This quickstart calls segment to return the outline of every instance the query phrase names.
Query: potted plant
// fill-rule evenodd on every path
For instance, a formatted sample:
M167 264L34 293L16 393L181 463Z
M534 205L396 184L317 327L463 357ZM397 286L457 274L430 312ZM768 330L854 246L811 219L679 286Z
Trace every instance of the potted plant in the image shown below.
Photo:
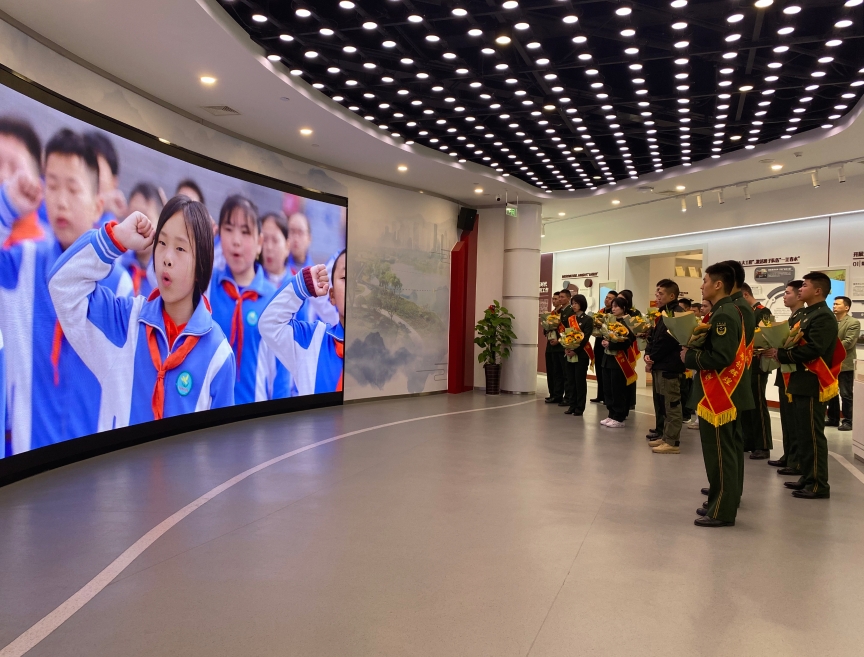
M484 312L484 317L476 324L475 329L477 336L473 341L483 349L478 357L478 361L484 364L486 383L486 395L500 395L501 365L501 360L509 357L511 344L516 337L512 329L512 321L514 316L496 300Z

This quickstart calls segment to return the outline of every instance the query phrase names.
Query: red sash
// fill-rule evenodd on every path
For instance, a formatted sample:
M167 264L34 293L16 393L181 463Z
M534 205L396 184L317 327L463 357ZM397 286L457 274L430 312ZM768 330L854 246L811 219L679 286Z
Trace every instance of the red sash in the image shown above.
M627 385L634 383L638 377L637 373L634 367L635 363L635 359L632 364L628 357L630 350L629 348L626 350L620 350L615 352L615 359L625 376Z
M820 356L808 362L803 364L806 369L816 375L819 383L819 402L826 402L839 394L838 377L841 369L842 363L846 356L846 351L841 341L837 338L830 368Z
M590 360L590 367L593 368L595 360L595 355L592 347L589 340L584 341L584 349Z
M746 367L747 361L748 349L742 323L742 332L740 342L733 362L718 373L712 370L699 370L703 391L703 397L697 406L697 414L715 427L734 421L737 416L737 410L732 401L732 395L740 382Z

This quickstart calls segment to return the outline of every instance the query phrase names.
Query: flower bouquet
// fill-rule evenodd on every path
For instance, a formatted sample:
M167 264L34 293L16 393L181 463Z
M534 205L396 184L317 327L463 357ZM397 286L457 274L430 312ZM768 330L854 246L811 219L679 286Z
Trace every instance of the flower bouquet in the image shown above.
M559 339L560 344L567 350L573 351L580 346L584 338L584 334L577 328L566 328L563 334ZM575 354L567 356L567 362L574 363L578 362L578 356Z
M627 316L623 318L625 323L627 324L634 334L639 335L647 333L654 325L654 321L640 316Z
M592 320L593 320L592 337L601 337L603 334L603 328L605 323L605 319L608 315L604 312L598 312L593 315Z
M601 332L602 337L610 342L623 342L627 340L630 332L626 324L617 321L610 315L608 319L603 325ZM606 348L605 353L612 356L615 353Z
M540 322L547 339L553 338L557 338L557 332L561 322L560 314L554 311L549 313L540 313ZM549 335L553 333L556 335Z
M669 333L683 346L689 346L689 342L694 333L694 331L700 323L700 318L691 311L690 312L676 313L672 316L664 316L664 323Z
M759 325L756 327L754 337L754 348L757 353L762 350L773 348L781 348L791 333L787 321L781 322L776 322L772 319L760 321ZM780 363L775 359L762 356L760 359L760 369L765 373L780 367Z

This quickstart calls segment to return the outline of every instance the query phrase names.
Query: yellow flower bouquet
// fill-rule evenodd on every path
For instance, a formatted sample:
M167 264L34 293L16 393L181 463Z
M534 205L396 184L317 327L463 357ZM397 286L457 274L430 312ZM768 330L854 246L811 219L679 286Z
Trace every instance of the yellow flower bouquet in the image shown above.
M575 350L581 345L585 335L577 328L567 328L559 340L560 344L567 350ZM578 362L578 356L574 354L573 356L568 355L567 358L568 362L574 363Z

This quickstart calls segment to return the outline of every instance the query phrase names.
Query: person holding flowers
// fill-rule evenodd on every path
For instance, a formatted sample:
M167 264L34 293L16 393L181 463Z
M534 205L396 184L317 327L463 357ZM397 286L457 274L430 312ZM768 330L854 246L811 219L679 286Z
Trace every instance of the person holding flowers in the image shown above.
M603 339L600 331L605 315L611 313L611 308L612 302L618 295L617 291L611 290L607 294L604 300L604 307L597 311L593 317L594 325L592 334L595 338L593 348L595 356L595 371L597 387L597 396L589 401L592 403L604 404L605 402L603 377L604 379L604 369L603 365L604 357L604 350L601 343Z
M601 422L601 425L611 428L622 428L630 410L629 386L635 384L637 375L628 357L628 351L637 339L622 318L628 316L629 304L625 297L618 296L612 301L611 316L604 325L602 345L604 349L604 397L609 416Z
M743 375L748 357L748 346L743 314L730 297L735 280L734 270L725 263L717 263L705 269L702 288L703 297L713 303L712 312L704 318L698 328L704 339L698 348L683 347L680 356L686 367L697 371L690 406L696 408L707 476L709 481L708 502L697 510L696 526L704 527L734 526L741 493L739 463L743 453L740 436L735 429L735 421L739 413L754 406L749 385L743 385ZM708 330L702 330L702 325L708 325Z
M766 396L766 391L769 373L761 364L761 349L758 353L754 352L753 363L751 370L751 387L757 408L742 415L742 426L744 437L744 452L750 452L750 458L755 460L768 459L773 448L773 440ZM751 307L754 313L754 320L757 328L762 321L768 327L774 320L770 311L753 297L751 286L745 282L741 288L743 298Z
M805 275L797 296L807 307L800 312L800 319L790 334L801 333L794 344L778 349L767 350L764 355L776 358L782 365L789 364L795 365L795 369L789 376L785 391L791 398L792 421L797 428L801 478L796 482L784 482L786 487L792 489L794 497L804 499L823 499L831 496L828 481L828 453L824 427L827 402L838 394L838 377L845 355L845 349L838 339L838 323L825 300L831 290L831 280L822 272L813 271Z
M547 340L545 354L547 381L549 396L545 398L545 403L562 403L564 394L562 360L558 352L562 350L558 343L557 327L560 323L561 300L559 292L554 292L551 298L552 308L550 313L541 315L541 324Z
M683 312L677 300L680 287L671 279L661 279L656 285L655 297L657 312L656 322L648 340L644 359L652 374L656 427L649 443L654 453L663 454L680 454L680 433L683 422L681 398L681 382L685 369L680 357L681 344L669 332L664 323L664 317L673 316L675 312Z
M590 338L593 326L593 320L586 313L588 302L583 294L574 294L571 299L571 307L574 313L568 317L568 324L562 337L562 343L565 349L566 360L565 371L569 379L572 392L568 409L565 413L576 416L582 416L585 409L587 397L587 374L589 366L593 364L595 356L590 343Z

